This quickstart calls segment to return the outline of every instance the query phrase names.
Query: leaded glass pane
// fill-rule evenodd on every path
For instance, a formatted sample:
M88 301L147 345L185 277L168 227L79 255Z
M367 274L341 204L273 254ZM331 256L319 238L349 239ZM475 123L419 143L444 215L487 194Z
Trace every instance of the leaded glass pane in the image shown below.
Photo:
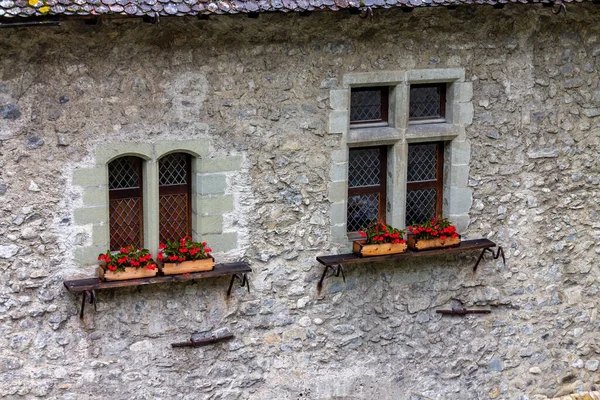
M139 171L140 159L136 157L128 156L126 157L121 157L113 161L109 165L109 189L119 189L138 188L140 180Z
M347 232L355 232L366 227L371 223L377 221L379 216L379 194L370 194L366 195L357 195L349 196L348 201L347 228Z
M416 87L411 86L410 93L409 118L421 119L422 118L437 118L441 117L441 86Z
M159 175L159 185L164 186L187 184L187 162L188 158L186 154L182 153L173 153L164 157L160 160Z
M350 121L352 122L369 121L378 121L382 120L382 89L373 89L371 90L355 90L351 91L351 102Z
M426 189L424 190L413 190L407 192L406 217L405 221L406 225L419 224L423 223L435 217L436 211L436 201L437 193L436 189Z
M189 234L188 229L188 218L189 214L188 209L188 196L187 192L182 194L166 195L160 196L159 202L160 228L160 241L164 243L168 240L177 240Z
M111 250L115 251L132 244L142 248L141 209L141 198L124 198L122 199L113 199L109 201L110 215L110 246Z
M437 143L431 144L409 144L408 157L407 182L416 182L434 180L436 179L437 153Z
M366 149L351 149L349 153L349 171L348 184L350 188L370 186L376 186L380 184L380 175L381 171L380 158L380 148L368 148Z

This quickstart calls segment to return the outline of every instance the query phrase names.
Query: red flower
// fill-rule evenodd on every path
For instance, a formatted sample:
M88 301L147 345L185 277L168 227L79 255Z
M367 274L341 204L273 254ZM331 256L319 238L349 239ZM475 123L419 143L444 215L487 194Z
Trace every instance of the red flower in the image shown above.
M119 252L122 253L128 254L129 252L129 251L126 247L122 247L124 248L121 248Z
M115 271L117 268L118 267L112 264L108 264L107 267L110 271Z
M366 237L367 235L364 231L360 230L359 233L362 237Z
M212 249L207 247L207 248L204 249L205 253L209 253L212 252Z
M168 256L169 260L172 261L176 261L178 260L178 256L174 255L172 255Z
M161 249L161 250L167 247L166 246L164 243L160 243L159 245L159 249Z
M158 257L157 255L158 260L162 261L163 259L164 261L164 257L162 252L158 253Z
M149 264L144 267L148 270L154 270L156 269L156 265L154 264Z

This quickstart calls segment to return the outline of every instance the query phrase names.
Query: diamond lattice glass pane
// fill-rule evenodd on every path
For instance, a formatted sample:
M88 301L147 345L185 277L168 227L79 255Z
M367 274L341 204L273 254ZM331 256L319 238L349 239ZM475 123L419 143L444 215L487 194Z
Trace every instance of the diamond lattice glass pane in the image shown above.
M159 208L160 222L159 220L160 241L164 243L168 240L178 240L183 237L189 235L191 236L188 230L188 194L176 194L174 195L161 195L159 201Z
M378 221L379 213L379 194L370 194L368 195L359 195L349 196L348 201L347 224L347 232L354 232L367 227L370 223Z
M124 198L122 199L113 199L109 201L110 215L110 250L115 251L132 244L142 248L142 227L140 215L141 202L141 198Z
M436 208L436 201L437 193L436 189L427 189L425 190L415 190L407 192L406 217L405 221L406 225L419 224L424 223L435 216Z
M187 167L188 157L183 153L173 153L164 157L160 160L159 175L159 185L164 186L184 184L187 184Z
M139 187L139 169L140 159L136 157L121 157L113 161L109 165L109 189L118 189L135 188Z
M348 184L349 188L371 186L376 186L380 184L380 171L381 167L380 162L380 148L370 148L368 149L351 149L349 153L349 171Z
M378 121L382 119L382 93L380 89L375 89L371 90L367 90L351 91L351 107L350 120L351 122L360 121Z
M415 182L433 180L437 178L436 174L437 166L437 144L427 144L409 145L408 158L407 181L410 182Z
M439 118L441 115L441 95L439 86L435 86L433 87L411 87L410 91L410 95L409 118Z

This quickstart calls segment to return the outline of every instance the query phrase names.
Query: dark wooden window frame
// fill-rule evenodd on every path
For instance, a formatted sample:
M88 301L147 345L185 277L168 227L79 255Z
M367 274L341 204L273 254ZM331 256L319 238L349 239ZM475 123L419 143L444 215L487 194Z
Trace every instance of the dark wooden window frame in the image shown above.
M415 182L407 182L406 192L417 190L436 189L436 205L435 216L438 218L442 218L443 197L443 188L444 184L443 180L444 160L444 142L434 142L437 146L436 153L436 180L431 180ZM422 143L414 143L417 144L424 144Z
M185 155L186 159L186 184L172 185L159 185L159 210L160 208L160 197L166 195L187 194L187 213L186 230L188 236L192 236L192 193L191 189L192 183L192 173L191 168L192 160L190 154L183 152L179 152ZM159 236L161 231L160 222L160 216L159 219ZM161 158L162 159L169 155L166 155ZM159 161L159 170L160 168L160 159ZM173 238L176 240L181 238Z
M381 184L377 185L358 187L348 187L348 198L355 195L360 195L379 194L378 221L386 222L386 211L387 169L387 146L370 146L364 147L350 148L350 152L353 150L360 150L373 148L377 148L380 150L379 159L381 166L379 179ZM357 232L355 231L348 231L349 234Z
M418 117L420 118L413 117L409 117L409 122L426 122L430 120L436 122L446 118L446 95L447 83L435 83L433 84L411 84L409 91L409 108L410 106L410 89L414 88L418 88L437 87L440 89L440 115L438 116Z
M110 209L110 204L111 200L115 200L135 198L139 198L139 208L138 213L140 224L139 228L140 244L132 243L128 244L134 244L143 247L144 241L144 224L143 211L144 207L143 190L143 177L142 164L143 160L141 158L133 156L123 156L126 157L131 157L136 160L139 179L138 188L113 189L109 189L109 211ZM112 233L115 228L112 224L109 224L109 237L113 237ZM109 245L112 251L118 251L119 249L115 248L111 242ZM109 215L109 220L111 219Z
M369 87L362 87L352 88L351 92L367 91L371 91L376 90L380 91L381 97L381 119L375 120L364 120L350 121L350 125L354 127L367 124L378 123L388 123L389 95L389 88L386 86L371 86ZM352 104L350 104L350 108L352 108Z

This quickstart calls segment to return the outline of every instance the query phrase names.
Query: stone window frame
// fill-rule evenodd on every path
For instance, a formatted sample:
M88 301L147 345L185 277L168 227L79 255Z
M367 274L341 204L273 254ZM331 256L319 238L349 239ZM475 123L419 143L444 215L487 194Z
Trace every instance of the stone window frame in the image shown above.
M237 232L224 232L223 227L224 214L234 211L234 197L227 193L227 173L241 170L242 160L239 156L220 158L209 158L208 147L205 140L194 140L153 143L125 142L103 144L95 151L95 166L88 168L80 168L73 171L72 182L74 186L82 189L82 206L74 209L73 221L76 227L91 227L91 243L74 249L74 261L80 264L87 265L97 264L97 255L104 252L109 248L110 235L109 229L108 176L108 164L115 159L124 156L135 156L142 159L144 211L144 246L154 254L158 251L159 239L159 185L158 181L159 161L164 156L172 153L183 152L191 155L192 183L192 237L208 241L215 252L226 252L237 248Z
M404 71L385 71L344 74L341 88L330 89L329 134L341 135L340 147L332 151L332 161L328 193L331 204L331 240L347 248L355 237L346 233L348 153L350 147L361 147L381 145L388 146L386 222L401 229L405 228L406 187L408 143L445 141L443 201L443 215L454 222L459 232L465 232L469 224L469 213L472 203L472 191L468 186L470 154L470 144L466 137L466 127L472 123L473 114L472 95L472 83L465 80L465 71L462 67L441 69L415 69ZM388 127L349 127L350 94L352 87L387 86L389 90ZM446 98L445 121L425 124L409 124L409 104L410 84L446 83Z

